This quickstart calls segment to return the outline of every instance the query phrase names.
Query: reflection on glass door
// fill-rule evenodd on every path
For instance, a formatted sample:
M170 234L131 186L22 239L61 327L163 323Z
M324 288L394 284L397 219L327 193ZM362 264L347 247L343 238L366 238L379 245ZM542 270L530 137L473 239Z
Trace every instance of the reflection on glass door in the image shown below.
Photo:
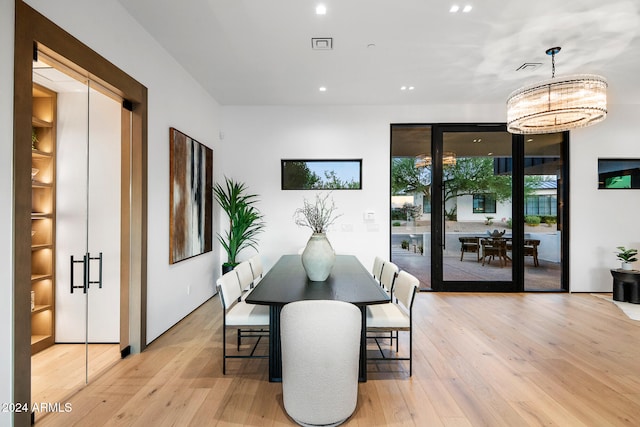
M563 160L562 153L563 133L543 135L526 135L524 139L524 172L525 176L524 203L524 287L526 291L557 291L562 289L562 274L561 263L563 223L562 219L563 197Z
M442 132L441 176L442 188L442 282L490 282L477 284L477 290L497 290L494 285L499 282L511 282L513 278L512 264L512 175L510 169L500 168L500 164L511 164L512 152L511 134L504 131L484 131L479 129ZM467 290L475 290L470 284Z
M409 272L419 279L421 290L431 289L431 200L432 190L431 125L392 125L391 130L391 259L401 269Z

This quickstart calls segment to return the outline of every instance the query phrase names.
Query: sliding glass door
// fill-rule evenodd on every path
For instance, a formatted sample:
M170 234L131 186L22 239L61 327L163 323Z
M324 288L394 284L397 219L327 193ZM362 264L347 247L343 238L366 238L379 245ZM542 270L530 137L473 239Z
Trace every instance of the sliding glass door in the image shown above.
M431 289L431 261L432 165L431 149L432 129L430 125L393 125L391 131L392 138L391 151L391 255L390 259L402 269L410 272L419 278L421 290Z
M528 135L524 137L524 234L524 289L528 291L556 291L562 289L563 277L562 265L563 241L563 232L565 228L564 216L566 179L564 175L565 167L565 157L563 153L563 134L550 134L546 135Z
M391 125L391 260L403 268L420 278L421 290L457 291L558 291L566 288L568 270L561 261L567 258L566 225L567 211L567 153L568 133L523 136L507 133L505 125Z
M513 220L513 182L511 170L499 168L500 164L512 164L512 136L504 130L504 126L437 126L435 136L438 142L436 154L439 161L434 165L434 181L439 190L435 201L441 207L436 213L438 219L433 240L438 250L433 258L439 258L433 275L439 279L433 289L446 290L490 291L514 291L512 254L513 236L512 224Z

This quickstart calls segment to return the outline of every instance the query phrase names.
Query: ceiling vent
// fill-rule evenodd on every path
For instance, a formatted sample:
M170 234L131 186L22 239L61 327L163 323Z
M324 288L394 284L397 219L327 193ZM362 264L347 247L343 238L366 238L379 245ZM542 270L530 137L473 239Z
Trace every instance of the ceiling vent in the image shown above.
M326 37L324 38L313 38L311 39L312 49L315 50L331 50L332 48L332 38L328 38Z
M516 69L516 71L533 71L539 68L542 64L543 63L523 63L521 66Z

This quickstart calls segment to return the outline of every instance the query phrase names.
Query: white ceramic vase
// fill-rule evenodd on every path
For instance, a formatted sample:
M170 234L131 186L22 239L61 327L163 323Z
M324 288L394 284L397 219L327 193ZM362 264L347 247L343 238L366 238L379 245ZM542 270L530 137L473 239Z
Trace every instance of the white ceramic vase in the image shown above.
M631 263L622 261L624 262L621 263L621 269L624 270L633 270L632 265Z
M310 238L302 254L302 264L310 281L325 281L328 277L335 261L335 253L329 241L324 233L314 233Z

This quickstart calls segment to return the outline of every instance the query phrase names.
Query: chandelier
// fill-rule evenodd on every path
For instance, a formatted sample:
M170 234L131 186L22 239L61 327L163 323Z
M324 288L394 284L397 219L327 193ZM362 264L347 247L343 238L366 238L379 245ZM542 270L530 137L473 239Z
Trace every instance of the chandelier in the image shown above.
M432 160L431 156L422 154L416 157L415 167L417 168L430 166L432 164ZM447 152L449 151L443 153L442 158L442 164L446 166L452 166L456 164L456 156L454 152Z
M606 99L607 81L601 76L588 74L578 74L555 78L555 56L562 48L554 47L546 50L546 54L552 56L552 79L540 82L520 88L510 94L507 101L507 130L512 133L519 134L539 134L560 132L576 128L588 126L603 121L606 117L607 112Z

